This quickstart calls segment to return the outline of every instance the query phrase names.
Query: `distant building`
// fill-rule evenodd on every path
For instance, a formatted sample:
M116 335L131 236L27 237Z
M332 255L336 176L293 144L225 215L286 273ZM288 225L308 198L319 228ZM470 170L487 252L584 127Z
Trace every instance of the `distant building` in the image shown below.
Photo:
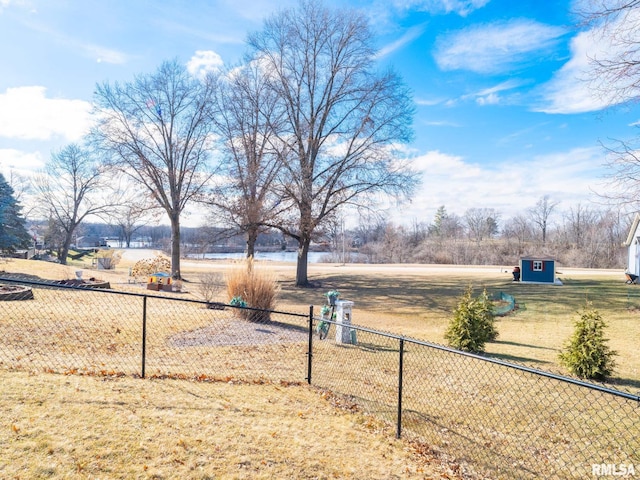
M628 255L627 272L633 275L640 276L640 231L639 233L640 225L640 213L636 213L627 238L623 245L628 248Z
M93 248L106 247L107 245L106 239L104 237L100 237L96 235L88 235L86 236L82 236L77 238L76 248L83 249L89 248Z

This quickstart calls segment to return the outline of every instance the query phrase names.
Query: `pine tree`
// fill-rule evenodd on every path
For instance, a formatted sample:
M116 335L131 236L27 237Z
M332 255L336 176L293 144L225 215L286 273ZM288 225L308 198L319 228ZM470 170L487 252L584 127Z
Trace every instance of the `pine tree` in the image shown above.
M581 378L603 380L612 374L616 363L613 358L617 353L609 348L603 332L607 325L598 311L592 307L591 302L587 302L583 308L579 318L575 323L575 331L568 341L559 356L560 363L572 373Z
M28 246L30 242L30 236L25 227L25 220L21 214L21 207L14 197L14 192L11 186L6 181L4 176L0 173L0 251L5 252L13 252L18 248L24 248Z
M492 306L488 296L486 290L477 298L473 298L472 293L472 288L470 285L461 298L454 312L454 315L445 333L445 338L448 342L450 346L460 350L479 353L484 351L486 342L496 340L498 333L494 325L494 316Z

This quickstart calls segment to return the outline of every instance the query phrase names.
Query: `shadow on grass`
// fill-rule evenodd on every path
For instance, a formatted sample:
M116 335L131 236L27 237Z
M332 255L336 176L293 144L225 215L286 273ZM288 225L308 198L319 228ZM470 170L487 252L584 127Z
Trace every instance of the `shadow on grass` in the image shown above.
M421 277L413 274L388 276L388 273L371 271L365 274L351 273L315 275L311 283L321 286L317 288L296 288L291 281L281 282L280 297L285 301L298 303L302 300L306 303L318 305L326 301L324 294L327 290L336 289L340 291L342 300L353 300L358 308L376 311L387 311L391 309L405 313L427 311L449 314L468 285L473 284L479 292L483 288L490 290L505 290L505 279L485 279L480 280L459 275Z
M635 395L640 395L640 381L638 380L626 378L620 378L616 377L609 380L605 385L606 386L622 390L632 390Z
M530 348L546 350L555 351L556 349L548 347L539 346L531 344L527 344L509 341L496 340L492 342L492 343L504 345L507 345Z
M8 280L20 280L36 282L43 282L48 281L36 275L19 273L12 273L0 271L0 279L5 278Z
M486 357L499 359L508 362L519 364L528 364L547 365L551 365L554 363L547 361L533 358L529 357L524 357L515 355L495 353L491 353L489 354L485 354Z

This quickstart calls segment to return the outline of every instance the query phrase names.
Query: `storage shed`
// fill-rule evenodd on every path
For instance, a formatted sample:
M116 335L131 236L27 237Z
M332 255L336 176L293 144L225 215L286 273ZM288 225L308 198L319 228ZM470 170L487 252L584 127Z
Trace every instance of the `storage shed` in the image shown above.
M520 259L521 282L552 284L562 284L556 280L555 260L550 258L532 257L524 257Z

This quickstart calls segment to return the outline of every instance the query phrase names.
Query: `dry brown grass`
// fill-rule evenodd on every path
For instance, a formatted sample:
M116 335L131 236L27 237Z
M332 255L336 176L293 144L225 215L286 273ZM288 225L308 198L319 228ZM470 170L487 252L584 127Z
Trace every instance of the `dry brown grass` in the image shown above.
M516 314L498 320L499 340L487 345L490 353L500 358L564 373L557 365L557 353L572 330L572 320L586 297L591 300L608 322L611 347L619 352L619 368L613 385L633 390L640 387L640 354L637 348L640 326L635 320L640 299L640 287L625 285L615 272L584 272L565 270L563 287L513 284L502 269L463 269L426 266L362 266L310 265L310 276L321 288L299 290L293 286L294 266L268 263L268 268L278 276L282 290L277 309L306 313L310 304L322 305L326 290L339 289L345 298L355 301L354 323L442 343L444 331L458 296L470 282L491 292L502 290L515 296L521 308ZM635 418L613 401L610 408L600 408L604 400L578 394L570 416L544 407L547 398L574 398L571 390L560 391L546 381L513 379L522 389L518 400L531 414L530 418L521 416L518 409L504 410L489 402L507 395L511 385L494 381L503 374L498 371L488 374L478 371L473 376L451 364L450 357L442 358L436 364L420 361L418 349L407 351L406 408L418 413L421 402L431 405L438 428L473 432L480 424L482 447L503 448L533 439L540 444L535 451L523 451L515 461L525 462L534 455L550 462L571 462L572 457L602 441L601 452L616 451L609 437L598 438L598 431ZM394 387L397 347L372 348L359 336L360 345L344 348L340 365L330 361L335 352L326 344L318 343L314 357L320 366L325 354L333 371L319 370L314 374L319 383L340 391L350 391L352 384L363 385L362 396L381 401L371 407L384 418L393 419ZM220 355L226 359L224 375L237 379L256 366L278 378L304 378L304 343L285 347L273 345L235 347L207 346L188 355L198 359L195 372ZM149 345L162 367L155 373L162 374L184 365L185 357L167 344L167 339L186 331L196 331L212 324L212 312L197 306L180 306L180 312L173 312L155 300L148 305L151 318L164 318L161 335L149 338ZM118 309L106 313L103 322L120 330L116 341L106 341L93 347L105 355L112 355L114 346L123 358L129 353L135 369L139 333L135 325L127 325L122 319L129 315L134 318L141 307L132 299L118 302ZM74 313L57 324L58 331L44 332L50 336L86 328L86 335L100 336L102 328L75 308ZM189 262L182 266L187 288L196 291L197 277L210 272L227 272L233 265L221 262ZM129 283L121 271L104 273L117 289L141 291L141 286ZM85 300L59 297L48 302L51 309L41 313L55 319L55 301L65 306L92 303ZM624 445L638 445L633 436L637 429L631 425L624 433ZM429 430L422 433L432 444L446 446L448 435L429 437ZM35 330L33 337L22 336L19 341L41 341L43 332ZM407 426L425 425L423 417L405 419ZM80 339L65 347L71 351L84 348ZM30 266L16 261L6 267L9 271ZM581 437L585 424L594 433L588 438ZM16 332L27 323L15 316ZM457 409L474 412L461 420ZM43 277L48 278L61 270L51 268ZM438 388L426 388L424 378L430 378L429 384ZM505 426L513 430L513 434L502 433Z
M418 265L359 265L309 264L309 277L319 288L302 289L294 287L295 265L272 262L257 262L257 269L267 271L277 279L280 288L276 305L279 310L307 313L310 305L316 305L316 313L325 301L324 292L337 288L342 294L342 298L355 301L353 320L356 324L443 344L445 330L458 298L470 283L479 289L486 288L489 293L503 291L514 295L520 308L515 314L499 319L496 324L499 334L497 341L487 344L487 353L503 359L561 373L567 372L559 366L557 357L565 341L573 332L573 321L586 300L591 300L608 324L607 333L611 348L619 353L613 381L616 386L640 391L640 351L637 347L637 340L640 336L640 322L636 322L640 301L640 286L624 284L624 273L615 271L563 269L560 276L565 283L562 287L538 285L514 284L511 280L510 269L497 267L461 267ZM199 293L200 277L212 274L225 276L244 262L183 260L182 271L184 279L182 298L202 299ZM73 278L79 265L66 267L55 264L22 260L15 260L0 266L0 271L29 273L48 279ZM145 293L143 284L135 284L127 269L136 262L125 254L116 270L104 271L86 270L84 277L96 276L110 282L115 289ZM227 303L227 293L221 290L213 300ZM149 252L149 258L153 258L155 252Z
M2 460L0 464L0 478L17 478L209 479L218 478L241 479L293 478L306 479L339 478L371 479L456 478L449 467L419 453L406 442L398 441L377 422L368 417L335 408L316 390L302 386L207 384L179 381L155 381L126 378L105 378L0 372L3 394L0 398Z

